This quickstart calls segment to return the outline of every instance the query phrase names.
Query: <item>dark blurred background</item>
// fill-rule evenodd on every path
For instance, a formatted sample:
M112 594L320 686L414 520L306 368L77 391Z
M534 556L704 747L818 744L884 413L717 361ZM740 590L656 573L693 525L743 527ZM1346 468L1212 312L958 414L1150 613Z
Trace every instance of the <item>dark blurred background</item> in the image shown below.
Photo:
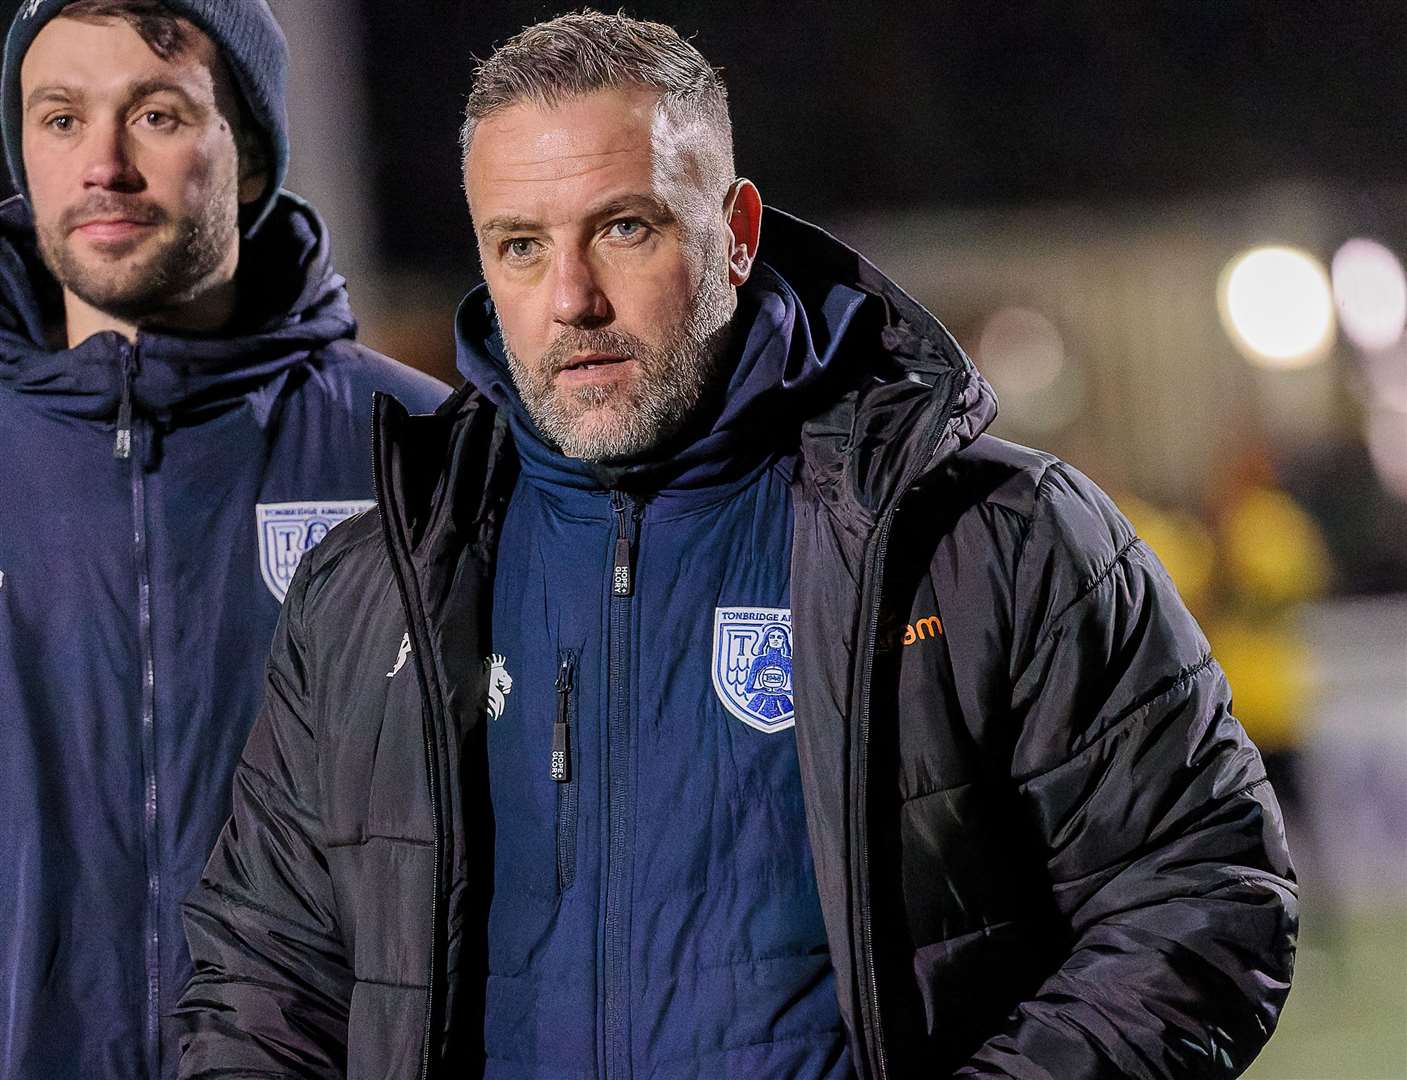
M1233 680L1237 711L1262 747L1287 808L1306 901L1299 976L1279 1033L1249 1074L1253 1079L1407 1077L1407 345L1402 338L1407 309L1407 4L1399 0L1185 0L1120 4L1077 0L827 3L718 0L712 3L634 2L626 11L674 24L725 72L732 92L739 171L757 181L768 202L818 222L864 251L944 320L996 386L1004 408L996 432L1061 453L1112 491L1171 570ZM478 273L459 178L457 130L474 60L522 26L565 10L548 3L419 0L272 0L292 44L293 169L289 183L327 216L368 343L453 381L452 310Z
M1094 206L1117 200L1209 195L1293 176L1348 181L1399 181L1407 167L1407 69L1399 55L1407 36L1407 5L1293 0L1147 3L930 3L883 0L862 4L716 1L712 3L639 3L629 10L679 27L727 75L733 94L739 167L757 180L770 200L804 216L833 220L863 211L1000 206L1065 199ZM562 10L543 3L390 3L362 0L359 33L369 85L368 113L376 133L375 195L387 203L378 218L385 257L398 265L463 270L446 225L459 208L454 134L472 60L523 25Z

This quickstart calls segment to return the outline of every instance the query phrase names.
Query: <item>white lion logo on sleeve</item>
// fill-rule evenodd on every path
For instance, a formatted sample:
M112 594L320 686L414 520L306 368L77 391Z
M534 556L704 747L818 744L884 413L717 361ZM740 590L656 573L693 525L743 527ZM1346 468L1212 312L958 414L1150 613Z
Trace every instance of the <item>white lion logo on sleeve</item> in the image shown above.
M489 670L488 689L488 713L490 720L496 720L502 715L507 695L512 691L513 681L506 669L506 658L500 654L493 654L484 661Z

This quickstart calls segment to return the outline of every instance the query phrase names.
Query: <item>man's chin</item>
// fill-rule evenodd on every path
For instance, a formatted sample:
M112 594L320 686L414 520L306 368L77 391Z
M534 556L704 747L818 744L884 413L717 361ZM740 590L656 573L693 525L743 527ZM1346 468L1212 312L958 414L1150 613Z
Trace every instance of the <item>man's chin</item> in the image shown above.
M128 281L114 281L110 277L96 279L85 276L76 276L62 282L68 290L80 300L99 310L110 311L115 308L128 311L134 307L163 306L161 298L138 277Z
M643 437L643 433L632 430L632 418L616 402L606 405L575 411L564 426L571 433L560 440L559 447L566 456L588 461L605 463L633 458L649 450L654 441Z
M120 318L128 319L166 308L175 299L164 280L162 252L138 252L134 246L125 256L114 251L97 254L66 252L67 258L54 274L62 285L87 305Z
M165 292L151 288L150 283L135 277L131 282L125 283L100 278L101 287L94 287L94 282L86 279L72 279L63 283L70 293L89 307L125 322L140 323L148 319L158 317L178 302Z
M588 409L571 417L570 428L575 443L582 446L595 446L607 443L619 433L624 421L619 411L607 405Z

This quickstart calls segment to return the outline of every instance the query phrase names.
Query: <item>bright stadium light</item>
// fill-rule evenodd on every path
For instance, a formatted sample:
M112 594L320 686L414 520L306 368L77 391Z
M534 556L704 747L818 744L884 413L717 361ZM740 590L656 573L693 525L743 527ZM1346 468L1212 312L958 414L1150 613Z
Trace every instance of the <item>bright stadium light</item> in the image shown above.
M1259 366L1274 369L1304 368L1325 358L1332 347L1335 329L1334 306L1329 277L1318 261L1303 251L1285 246L1264 246L1247 251L1232 261L1222 275L1218 299L1223 322L1233 342L1248 360Z
M1343 244L1332 259L1331 276L1340 323L1347 337L1362 350L1372 351L1388 348L1398 342L1407 323L1407 281L1400 261L1388 248L1371 239L1353 238Z

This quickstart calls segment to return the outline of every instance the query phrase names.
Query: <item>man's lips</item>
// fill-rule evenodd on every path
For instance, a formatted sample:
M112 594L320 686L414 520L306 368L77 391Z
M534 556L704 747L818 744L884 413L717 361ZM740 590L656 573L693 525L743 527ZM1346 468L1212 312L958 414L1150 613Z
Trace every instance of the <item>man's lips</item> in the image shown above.
M624 363L630 358L614 354L595 352L571 356L562 367L562 370L579 370L594 367Z
M604 353L589 353L572 356L558 369L557 378L569 385L612 380L628 368L632 361L630 357Z
M101 241L125 239L153 227L154 223L143 219L119 217L92 218L77 225L73 231L89 239Z

